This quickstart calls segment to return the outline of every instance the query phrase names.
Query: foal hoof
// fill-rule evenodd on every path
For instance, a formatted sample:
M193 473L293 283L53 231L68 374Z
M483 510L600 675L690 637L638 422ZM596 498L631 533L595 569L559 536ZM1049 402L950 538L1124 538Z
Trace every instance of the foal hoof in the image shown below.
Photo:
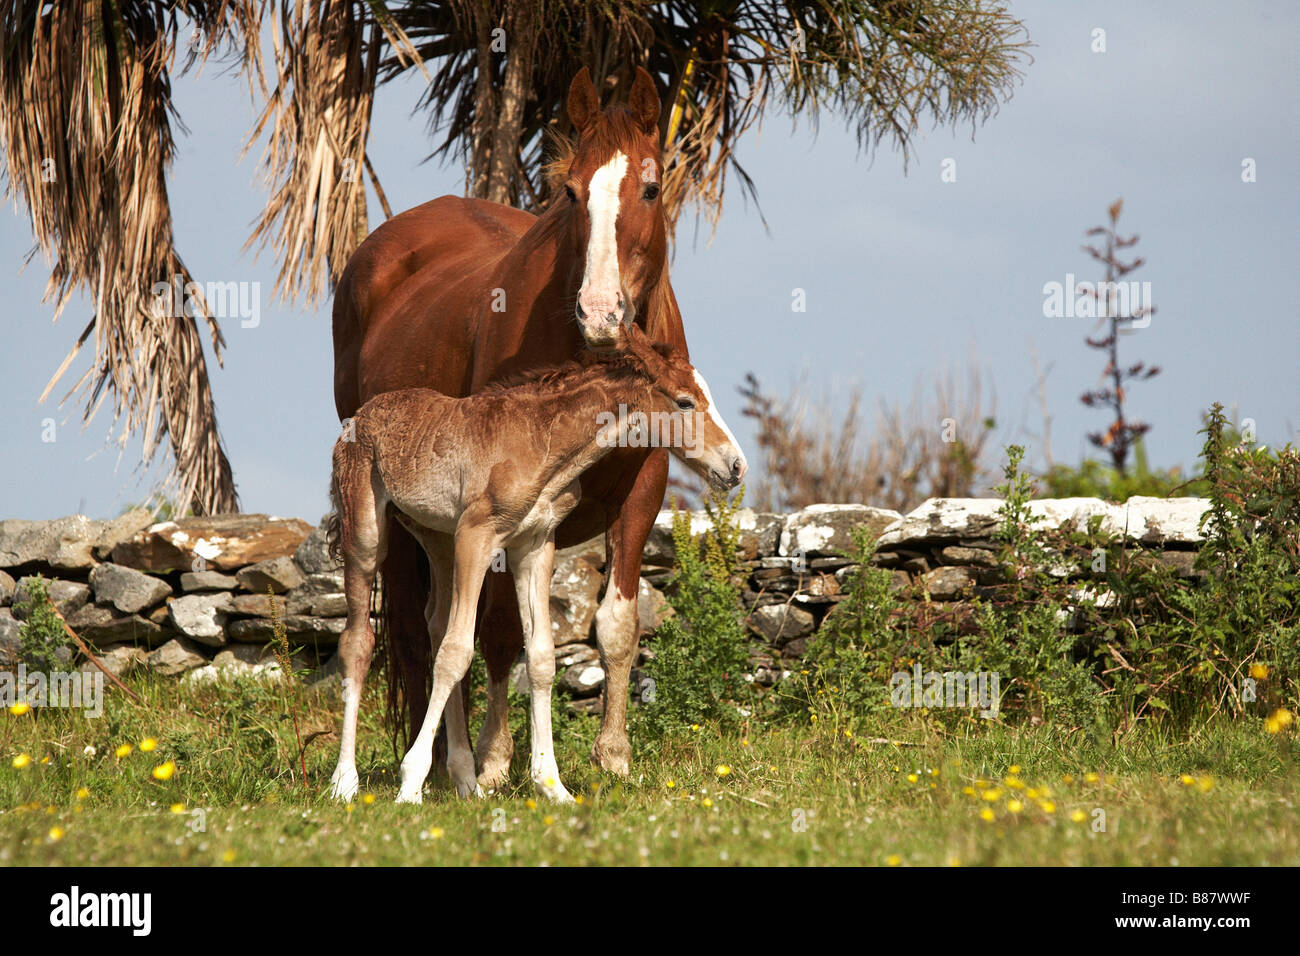
M411 791L404 789L400 790L395 801L398 804L422 804L422 787Z
M331 797L345 803L351 802L359 790L359 779L355 768L344 771L336 770L332 778Z

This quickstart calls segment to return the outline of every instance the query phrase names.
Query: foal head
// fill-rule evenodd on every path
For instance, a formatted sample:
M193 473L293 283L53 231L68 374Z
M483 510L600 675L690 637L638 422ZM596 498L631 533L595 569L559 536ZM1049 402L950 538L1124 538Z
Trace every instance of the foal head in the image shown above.
M620 349L626 358L641 368L650 388L645 426L651 430L649 445L666 448L689 468L715 488L730 489L738 485L747 471L747 462L734 435L716 409L707 382L679 350L653 345L640 329L633 325L621 336Z
M638 67L627 105L602 109L588 69L584 68L574 79L569 90L568 113L578 135L571 156L553 163L552 173L565 195L557 200L570 206L570 236L577 262L583 264L574 315L587 346L597 351L615 347L620 324L632 325L640 304L659 279L667 256L667 226L660 202L662 163L658 125L661 106L651 76Z

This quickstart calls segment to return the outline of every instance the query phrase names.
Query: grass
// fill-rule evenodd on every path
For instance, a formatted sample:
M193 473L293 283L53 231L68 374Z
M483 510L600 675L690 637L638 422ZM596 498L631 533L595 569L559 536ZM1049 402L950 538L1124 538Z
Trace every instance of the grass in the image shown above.
M284 690L245 681L197 688L162 679L131 680L145 706L109 691L99 720L66 708L0 713L0 865L201 865L502 864L731 865L1300 865L1295 799L1299 750L1294 729L1271 736L1256 722L1222 723L1186 739L1167 739L1151 728L1113 743L1046 726L1018 729L975 719L948 727L924 712L899 713L853 737L832 723L753 725L723 734L710 724L661 741L638 741L631 780L596 772L585 757L598 725L593 718L571 717L557 726L557 746L565 781L583 803L561 808L535 801L525 775L527 737L516 733L516 763L507 792L479 801L458 800L443 781L432 780L423 806L394 806L396 758L381 726L377 680L364 707L359 752L363 797L347 808L327 799L328 781L336 755L338 707L330 697L297 687L289 693L307 749L307 781L301 779L293 722L284 712Z

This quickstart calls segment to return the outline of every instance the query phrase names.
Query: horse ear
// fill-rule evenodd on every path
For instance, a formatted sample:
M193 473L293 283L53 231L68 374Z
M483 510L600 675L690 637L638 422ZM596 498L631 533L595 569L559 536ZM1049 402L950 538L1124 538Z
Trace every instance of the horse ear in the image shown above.
M629 107L641 128L647 134L658 135L658 122L661 108L658 94L652 76L644 69L637 66L636 75L629 96Z
M600 109L599 99L588 68L584 66L573 79L569 91L567 108L569 117L575 129L580 133L585 129Z

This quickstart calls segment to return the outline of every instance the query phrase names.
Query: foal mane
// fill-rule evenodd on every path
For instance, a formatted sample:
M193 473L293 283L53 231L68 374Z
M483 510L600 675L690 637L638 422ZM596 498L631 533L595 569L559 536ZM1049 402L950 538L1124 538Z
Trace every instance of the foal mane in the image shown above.
M649 382L654 376L643 358L630 351L607 357L591 356L554 366L524 371L502 377L483 386L477 394L498 393L523 388L535 394L573 388L600 382L614 384L637 380ZM655 343L649 346L660 358L670 361L676 350L669 344Z

